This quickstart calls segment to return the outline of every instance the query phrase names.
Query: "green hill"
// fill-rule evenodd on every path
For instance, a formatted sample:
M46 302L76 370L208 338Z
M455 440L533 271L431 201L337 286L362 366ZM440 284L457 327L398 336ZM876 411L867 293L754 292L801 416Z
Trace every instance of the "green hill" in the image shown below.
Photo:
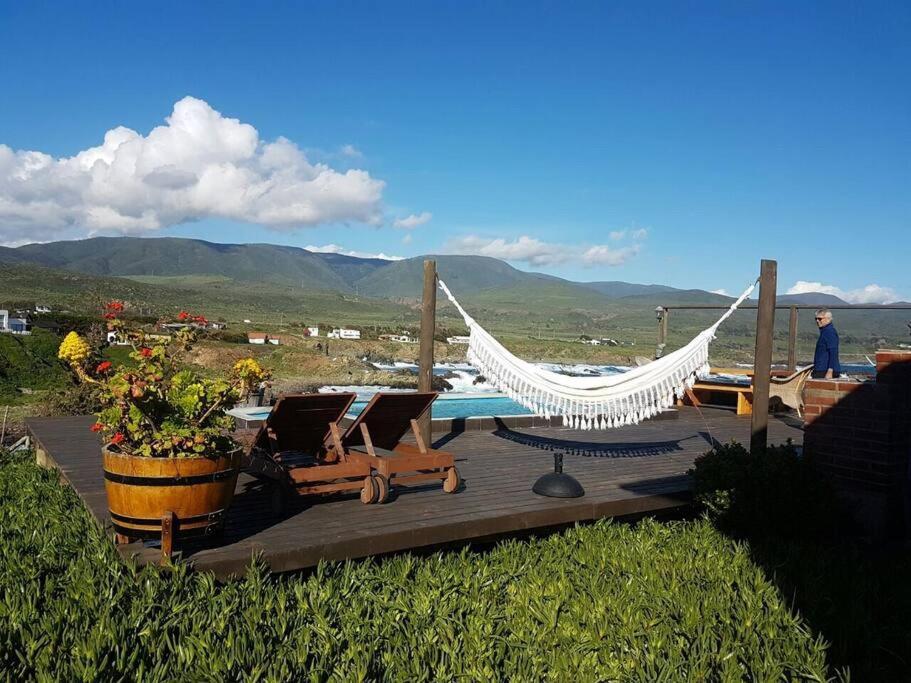
M323 256L300 248L262 244L218 244L192 239L166 238L99 237L84 240L26 245L0 254L1 259L33 262L48 267L65 269L100 276L158 276L217 275L240 281L282 283L306 288L339 291L352 291L348 279L334 270Z

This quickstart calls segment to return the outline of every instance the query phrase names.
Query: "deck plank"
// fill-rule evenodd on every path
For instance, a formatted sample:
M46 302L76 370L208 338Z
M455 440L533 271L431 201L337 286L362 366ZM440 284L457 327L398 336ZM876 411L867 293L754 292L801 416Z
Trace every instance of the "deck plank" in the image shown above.
M241 474L221 545L185 545L181 551L196 567L224 578L242 574L255 553L275 572L310 568L322 560L339 560L488 538L598 519L672 511L688 504L690 483L686 473L696 457L717 443L749 441L750 420L723 410L682 408L678 419L654 421L604 432L551 427L475 430L437 436L435 446L453 452L465 484L457 494L445 494L438 483L399 488L394 499L385 505L365 506L355 497L295 501L283 518L272 516L265 487L251 476ZM31 418L26 424L46 462L58 468L63 478L72 486L101 525L109 525L102 474L99 440L89 429L91 417ZM554 452L564 453L564 470L573 474L587 491L583 498L570 500L543 498L530 491L535 479L552 468ZM802 441L802 430L793 420L772 416L769 427L770 442ZM120 549L126 554L137 553L137 561L155 561L158 553L134 544Z

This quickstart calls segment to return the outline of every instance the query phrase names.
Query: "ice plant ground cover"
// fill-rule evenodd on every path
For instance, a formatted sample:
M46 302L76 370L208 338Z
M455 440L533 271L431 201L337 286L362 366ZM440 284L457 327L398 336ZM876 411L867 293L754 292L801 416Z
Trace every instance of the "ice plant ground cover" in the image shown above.
M123 563L69 488L59 484L55 473L38 469L27 455L1 455L0 468L0 669L12 680L310 680L638 680L824 680L830 675L825 640L814 634L750 557L749 547L722 536L708 521L624 524L598 523L540 539L503 542L484 552L469 551L324 565L308 576L273 576L253 564L244 579L219 586L209 574L193 574L180 564L166 570Z

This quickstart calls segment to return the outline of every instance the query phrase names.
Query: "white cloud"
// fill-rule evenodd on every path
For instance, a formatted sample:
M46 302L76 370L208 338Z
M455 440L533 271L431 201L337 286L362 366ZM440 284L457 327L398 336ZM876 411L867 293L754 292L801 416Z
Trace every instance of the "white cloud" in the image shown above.
M820 282L812 282L800 280L787 290L786 294L823 293L836 296L851 304L886 304L898 301L899 297L895 290L875 284L869 284L861 288L847 291L836 286L824 284Z
M412 236L413 237L411 233L406 233L401 240L402 244L407 245L411 244L412 240Z
M383 253L372 253L346 249L336 244L329 244L320 246L310 245L303 247L308 251L316 253L332 253L361 258L379 259L383 260L394 261L402 260L406 257L390 255Z
M710 290L710 293L716 294L724 296L730 296L730 295L727 290L723 288L718 288L720 289Z
M432 213L426 211L419 214L412 214L404 218L396 219L394 222L394 227L409 230L414 229L429 222L432 218Z
M619 230L615 231L611 231L609 234L609 238L612 240L617 241L621 240L626 237L627 231L625 230Z
M645 228L641 228L630 231L630 235L631 239L636 240L644 240L648 234L648 230Z
M639 253L641 246L636 244L630 246L619 248L611 248L605 245L599 245L593 246L584 251L581 258L583 263L590 266L601 265L607 265L612 266L624 264Z
M385 184L362 170L337 171L324 164L310 162L298 146L284 137L264 142L253 126L222 115L204 101L187 96L176 103L165 125L157 127L144 136L121 125L106 132L103 143L66 158L55 158L42 152L19 150L0 144L0 243L50 240L65 234L85 235L101 232L142 233L185 222L214 217L261 224L278 229L292 229L327 223L352 221L379 225L382 221L382 194Z
M349 144L344 144L340 149L340 153L344 156L355 159L359 159L363 158L363 153L353 145Z
M534 266L549 266L572 262L577 262L586 266L609 265L621 265L640 252L640 245L637 244L621 248L613 248L606 245L596 245L588 247L545 242L538 239L524 235L510 242L502 238L484 238L474 234L448 241L445 248L451 253L489 256L505 260L524 262Z

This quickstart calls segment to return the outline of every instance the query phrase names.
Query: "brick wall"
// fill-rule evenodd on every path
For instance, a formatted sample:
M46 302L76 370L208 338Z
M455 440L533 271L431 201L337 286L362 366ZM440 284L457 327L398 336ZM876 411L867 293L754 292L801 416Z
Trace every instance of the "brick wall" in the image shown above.
M808 380L805 391L805 423L804 450L817 466L829 476L850 502L863 526L874 535L904 535L909 458L911 454L911 351L881 351L876 353L877 373L875 381Z

